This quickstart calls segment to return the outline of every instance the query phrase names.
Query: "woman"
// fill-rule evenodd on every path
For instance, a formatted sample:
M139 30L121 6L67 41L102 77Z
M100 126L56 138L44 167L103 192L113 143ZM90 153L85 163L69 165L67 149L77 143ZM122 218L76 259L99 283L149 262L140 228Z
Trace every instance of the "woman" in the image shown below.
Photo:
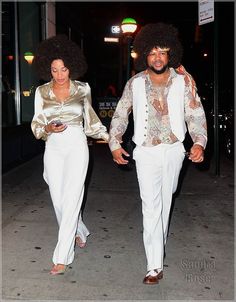
M31 126L33 133L37 139L45 139L44 168L43 177L48 185L56 216L59 227L58 239L52 259L54 264L50 272L53 275L64 273L67 266L74 260L74 248L76 242L82 249L85 245L89 232L82 220L81 215L81 208L84 192L84 185L88 166L89 156L86 135L98 139L102 139L108 142L108 133L91 106L91 92L88 83L75 80L86 72L87 66L85 59L79 47L73 42L69 40L63 35L59 35L43 41L39 46L34 61L34 65L40 76L43 80L50 81L36 89L35 98L35 111Z

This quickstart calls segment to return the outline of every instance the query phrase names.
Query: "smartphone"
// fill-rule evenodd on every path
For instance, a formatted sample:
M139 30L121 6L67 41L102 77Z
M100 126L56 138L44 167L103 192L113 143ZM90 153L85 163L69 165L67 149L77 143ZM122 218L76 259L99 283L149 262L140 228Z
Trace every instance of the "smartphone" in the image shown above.
M58 127L64 124L59 120L55 120L54 122L53 120L53 125L54 123L56 127Z

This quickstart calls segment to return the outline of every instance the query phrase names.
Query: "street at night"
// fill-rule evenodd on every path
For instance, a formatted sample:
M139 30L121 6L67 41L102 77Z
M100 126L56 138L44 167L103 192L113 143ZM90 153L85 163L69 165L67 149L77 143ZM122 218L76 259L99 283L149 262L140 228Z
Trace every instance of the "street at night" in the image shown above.
M184 170L178 194L175 199L171 221L164 265L164 277L158 285L152 286L143 285L142 280L146 267L142 238L142 221L141 204L135 170L126 171L119 169L112 160L107 144L96 144L91 147L91 163L84 212L84 220L91 233L87 245L84 249L76 248L75 260L63 276L53 276L49 274L51 254L56 241L57 231L56 221L47 187L42 177L42 159L41 155L4 175L2 188L3 192L3 254L2 281L4 301L15 300L30 300L103 301L117 301L190 300L234 300L234 196L233 165L226 157L222 161L221 177L215 177L212 173L197 169L195 165L189 162Z
M235 1L214 1L214 12L212 16L212 1L197 1L111 2L50 1L40 2L2 2L2 9L2 258L2 301L157 301L161 300L192 301L235 301L234 232L234 144L235 130L234 111L235 100L234 55ZM147 24L160 22L171 24L179 30L178 39L168 26L169 36L160 34L158 42L149 49L140 46L146 38L153 39L151 30L135 47L135 38ZM209 20L200 25L199 4L211 7ZM146 70L138 71L135 64L141 57ZM39 50L38 46L56 36L54 42ZM183 160L183 165L172 204L171 199ZM79 234L80 214L85 224ZM119 160L129 159L128 165L118 165ZM133 25L133 30L124 31L123 25ZM153 260L151 269L148 263L148 255ZM178 66L171 66L174 56ZM114 113L121 97L120 108ZM168 44L179 39L180 43ZM41 78L36 72L41 69ZM50 169L50 180L46 175ZM191 156L197 156L195 163ZM185 136L185 123L188 128ZM167 229L168 239L165 245Z
M219 72L219 78L220 90L224 89L224 85L233 88L234 80L233 78L234 68L233 60L234 56L234 2L215 2L215 21L198 26L198 2L189 2L185 1L179 2L129 2L69 2L58 2L56 7L57 29L58 34L65 34L81 45L88 60L89 67L85 79L90 83L95 96L102 96L107 84L111 82L115 83L120 94L125 81L125 65L122 68L122 79L119 79L120 65L125 64L124 59L120 54L120 48L125 48L125 40L122 34L118 35L111 32L112 26L116 25L120 26L123 19L127 17L131 17L135 19L138 25L137 32L148 23L166 22L172 24L178 28L180 36L184 49L183 60L183 64L186 68L194 77L201 93L205 92L205 85L213 84L214 76L214 55L217 47L219 57L217 61ZM104 42L104 37L116 37L120 37L120 43L108 43ZM227 58L231 64L227 64L224 59L226 46L227 44ZM227 83L224 79L227 72ZM234 103L232 99L231 104ZM121 81L121 87L119 87Z

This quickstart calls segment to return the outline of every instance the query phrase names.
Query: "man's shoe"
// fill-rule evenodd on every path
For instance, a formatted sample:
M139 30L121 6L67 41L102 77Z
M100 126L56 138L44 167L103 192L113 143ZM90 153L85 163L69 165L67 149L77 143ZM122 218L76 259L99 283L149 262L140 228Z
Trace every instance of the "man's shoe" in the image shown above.
M143 283L146 284L151 285L158 284L160 279L164 278L163 277L163 271L160 271L158 274L158 272L156 269L148 272L143 280Z

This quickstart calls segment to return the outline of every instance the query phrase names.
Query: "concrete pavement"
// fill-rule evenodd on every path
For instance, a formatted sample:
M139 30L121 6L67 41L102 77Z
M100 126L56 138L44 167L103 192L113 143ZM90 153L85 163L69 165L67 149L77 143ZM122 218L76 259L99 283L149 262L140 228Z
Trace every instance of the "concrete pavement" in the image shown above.
M221 177L216 177L209 171L201 171L192 164L188 164L178 194L175 198L166 252L164 278L158 285L152 286L143 285L142 280L146 271L146 263L142 239L142 222L141 205L135 169L131 171L123 171L114 165L107 144L94 144L91 148L91 174L88 178L88 190L84 210L84 220L91 233L85 249L76 248L75 260L64 275L56 276L49 275L52 253L56 242L57 226L47 186L42 177L42 154L5 174L2 178L2 301L41 301L45 300L50 301L64 300L69 301L118 301L197 300L234 300L234 164L226 159L221 161Z

